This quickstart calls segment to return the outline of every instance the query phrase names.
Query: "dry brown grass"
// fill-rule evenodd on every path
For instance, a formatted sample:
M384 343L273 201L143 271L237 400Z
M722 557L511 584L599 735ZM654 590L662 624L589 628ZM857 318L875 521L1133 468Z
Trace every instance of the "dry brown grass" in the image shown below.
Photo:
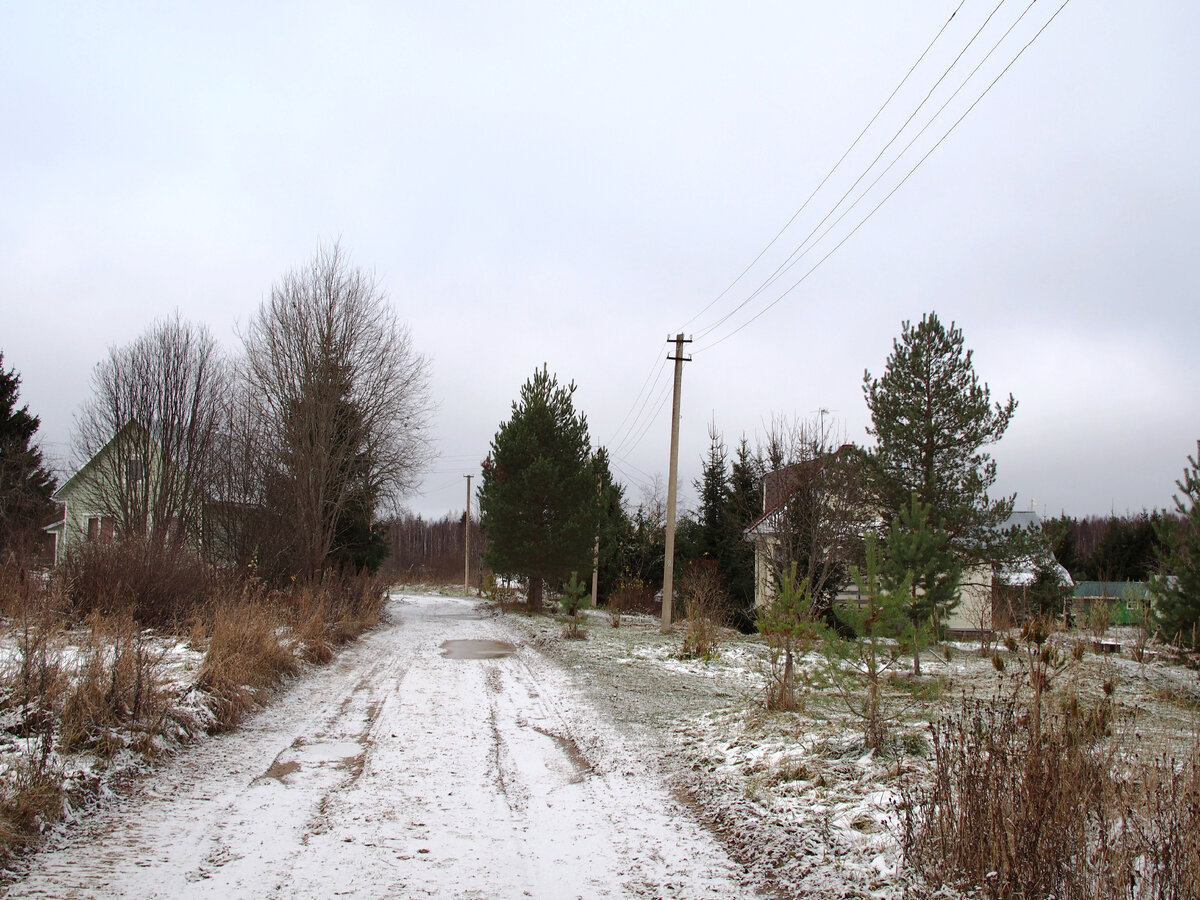
M88 618L88 630L79 647L79 661L68 688L61 712L60 748L69 752L89 750L106 757L128 745L146 751L153 747L153 738L161 733L170 701L163 687L162 666L163 654L127 612L107 617L95 612Z
M20 759L17 764L0 779L0 862L6 862L15 851L37 842L45 824L58 821L63 815L64 788L62 770L50 756L35 752Z
M1141 900L1193 900L1200 895L1200 749L1181 756L1162 754L1147 758L1108 735L1111 709L1106 697L1090 708L1067 702L1064 710L1043 714L1035 731L1036 716L1014 693L982 701L964 698L961 710L933 727L934 769L932 783L906 796L903 844L907 864L930 886L949 884L993 900L1055 896L1083 900L1131 897Z
M65 776L57 753L89 752L105 758L124 747L149 756L159 749L164 732L182 739L206 726L198 717L172 704L163 679L163 653L144 626L146 621L188 636L189 644L206 652L196 685L212 695L212 731L232 728L251 707L263 701L283 677L299 670L304 659L326 663L340 646L379 622L386 594L383 582L367 577L328 574L313 583L292 583L274 590L240 572L219 580L194 568L187 556L147 562L129 545L96 546L52 580L12 563L0 565L0 608L14 650L0 674L0 711L6 731L22 745L14 763L0 775L0 864L14 852L35 843L46 824L62 818ZM72 642L78 649L75 665L63 665L63 648ZM66 626L83 618L83 626L67 633Z
M279 596L258 583L248 583L239 596L216 602L208 613L206 652L196 684L213 697L214 731L228 730L238 723L249 709L258 703L266 690L276 685L282 677L299 671L300 662L295 652L295 638L281 627L286 615L281 608Z
M206 645L206 653L197 684L214 697L214 730L226 730L239 722L248 710L260 702L284 677L297 673L303 660L320 664L332 660L334 649L348 642L379 622L386 594L383 581L366 575L344 575L329 572L312 582L290 582L286 587L274 589L255 581L244 584L235 599L215 600L199 626L193 626L191 640Z
M324 663L332 658L334 649L354 639L379 622L385 595L384 585L379 579L366 575L343 575L328 571L316 582L294 586L290 600L293 627L303 654L311 662Z

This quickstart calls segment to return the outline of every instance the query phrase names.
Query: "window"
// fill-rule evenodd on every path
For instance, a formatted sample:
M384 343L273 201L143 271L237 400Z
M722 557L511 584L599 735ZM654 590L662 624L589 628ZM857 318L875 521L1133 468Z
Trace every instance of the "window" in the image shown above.
M142 481L146 478L146 469L144 461L141 457L131 457L127 459L126 471L128 483L134 483Z

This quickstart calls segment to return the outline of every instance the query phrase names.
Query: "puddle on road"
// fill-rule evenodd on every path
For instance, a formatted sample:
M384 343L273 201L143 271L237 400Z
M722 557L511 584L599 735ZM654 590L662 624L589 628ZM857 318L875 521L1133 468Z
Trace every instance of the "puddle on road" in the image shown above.
M443 656L450 659L491 659L507 657L513 653L516 649L513 644L501 641L484 639L445 640L441 645Z

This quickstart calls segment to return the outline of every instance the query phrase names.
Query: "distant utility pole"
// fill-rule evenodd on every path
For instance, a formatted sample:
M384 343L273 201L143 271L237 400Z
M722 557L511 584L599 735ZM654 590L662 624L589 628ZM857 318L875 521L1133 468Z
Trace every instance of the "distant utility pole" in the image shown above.
M598 526L594 545L593 568L591 587L591 605L593 609L597 608L598 602L598 567L599 559L600 539L599 524ZM598 471L596 475L598 503L602 495L602 482L601 475Z
M680 332L672 339L669 335L667 340L675 342L675 355L667 358L675 361L670 453L665 544L662 613L662 629L668 628L672 622L674 549L678 468L678 450L682 370L683 363L691 359L683 356L683 344L692 342L690 338L686 339Z
M470 595L470 537L471 515L471 480L473 476L469 474L464 476L467 481L467 490L466 511L464 524L465 550L464 588L466 593Z

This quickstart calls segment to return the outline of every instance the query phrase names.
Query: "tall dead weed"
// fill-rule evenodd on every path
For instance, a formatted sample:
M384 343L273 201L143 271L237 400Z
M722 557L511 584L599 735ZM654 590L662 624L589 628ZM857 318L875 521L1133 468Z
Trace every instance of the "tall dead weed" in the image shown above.
M964 697L960 710L932 727L933 779L927 786L912 788L906 797L902 841L906 863L929 886L949 885L978 892L989 900L1055 896L1083 900L1132 897L1141 900L1193 900L1200 895L1200 745L1183 755L1160 754L1147 759L1106 734L1108 718L1102 708L1087 710L1071 704L1038 718L1014 694L981 700Z

